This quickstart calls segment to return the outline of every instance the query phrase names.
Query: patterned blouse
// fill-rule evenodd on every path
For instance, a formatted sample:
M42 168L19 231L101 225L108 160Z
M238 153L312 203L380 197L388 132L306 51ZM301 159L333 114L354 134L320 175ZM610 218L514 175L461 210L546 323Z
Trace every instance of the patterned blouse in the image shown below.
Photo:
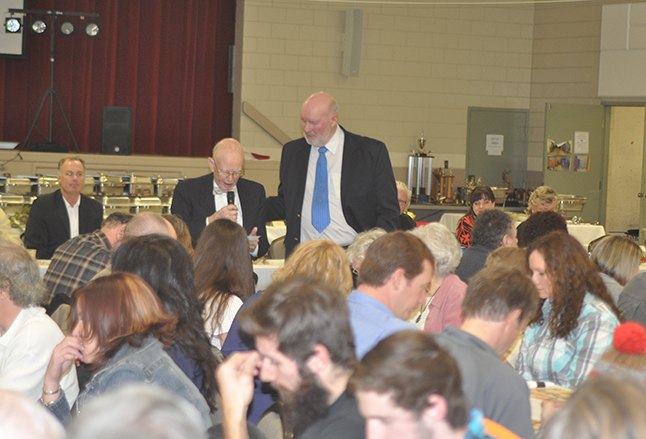
M584 297L577 325L566 338L553 338L550 333L549 326L552 300L548 298L543 305L543 323L531 325L525 330L515 368L519 370L525 380L552 382L560 386L568 388L574 388L585 380L601 356L611 345L615 328L619 325L618 319L607 304L592 294L586 293Z
M456 228L456 237L462 247L469 247L472 245L471 240L471 234L474 224L475 220L475 216L471 215L464 215L459 221Z

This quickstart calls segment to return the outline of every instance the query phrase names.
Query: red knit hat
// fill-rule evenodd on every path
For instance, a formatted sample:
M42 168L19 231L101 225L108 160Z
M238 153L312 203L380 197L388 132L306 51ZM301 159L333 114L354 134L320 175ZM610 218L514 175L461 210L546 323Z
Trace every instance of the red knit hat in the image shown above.
M630 321L621 324L616 328L613 339L613 348L620 352L627 354L637 354L646 355L646 329L640 324L636 322Z

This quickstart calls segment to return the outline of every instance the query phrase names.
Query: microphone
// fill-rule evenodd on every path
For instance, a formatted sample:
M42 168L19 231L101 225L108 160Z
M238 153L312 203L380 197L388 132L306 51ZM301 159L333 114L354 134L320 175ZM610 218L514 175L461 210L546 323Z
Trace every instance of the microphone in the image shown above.
M228 205L235 204L235 195L234 191L228 191L227 194L227 201Z

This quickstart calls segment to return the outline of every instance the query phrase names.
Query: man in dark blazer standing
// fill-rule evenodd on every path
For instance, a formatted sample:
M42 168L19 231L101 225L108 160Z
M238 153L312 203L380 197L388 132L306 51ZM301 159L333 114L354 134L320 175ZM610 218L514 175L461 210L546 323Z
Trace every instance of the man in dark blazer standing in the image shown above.
M58 165L58 181L61 188L52 193L38 197L34 202L31 208L24 236L24 242L27 249L36 249L36 258L41 259L51 259L56 248L68 240L80 234L90 233L100 229L103 218L103 208L100 203L80 193L85 185L85 162L79 157L73 156L62 158Z
M309 97L302 106L301 119L304 138L287 143L283 149L280 167L280 183L277 196L267 199L267 220L286 219L287 231L285 240L286 254L290 253L299 242L316 239L329 239L342 246L350 245L357 233L377 227L390 231L397 230L399 213L396 185L388 152L384 142L350 133L338 125L337 104L328 93L320 92Z
M265 190L261 184L241 178L244 172L244 149L236 139L228 138L220 141L214 146L212 156L207 160L212 173L197 178L181 181L174 190L171 212L186 221L195 247L203 229L209 224L217 219L226 218L243 226L249 236L259 236L259 240L250 240L249 245L254 257L264 256L269 246L267 239L263 208L266 199ZM233 192L235 203L229 204L226 192Z

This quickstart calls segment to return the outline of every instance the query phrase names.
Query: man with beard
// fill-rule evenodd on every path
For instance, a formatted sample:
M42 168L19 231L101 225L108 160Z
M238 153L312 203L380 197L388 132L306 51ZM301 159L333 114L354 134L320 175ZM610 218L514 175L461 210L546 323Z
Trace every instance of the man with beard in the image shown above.
M256 350L232 355L218 370L217 375L222 404L223 430L225 439L248 438L246 413L253 396L254 377L259 376L262 381L269 382L277 389L284 406L285 428L298 439L345 439L364 438L364 422L358 411L355 400L347 394L346 387L356 362L353 339L345 298L339 291L325 284L300 277L294 277L283 282L272 284L259 299L240 314L240 329L254 338Z
M352 243L356 234L376 227L391 231L397 230L399 211L394 175L387 148L383 142L349 132L338 124L337 103L330 94L318 92L309 97L302 105L300 117L303 137L285 144L282 153L280 167L280 183L277 196L267 198L266 208L267 220L285 220L287 227L285 241L286 255L290 255L298 243L318 239L328 239L344 247Z

